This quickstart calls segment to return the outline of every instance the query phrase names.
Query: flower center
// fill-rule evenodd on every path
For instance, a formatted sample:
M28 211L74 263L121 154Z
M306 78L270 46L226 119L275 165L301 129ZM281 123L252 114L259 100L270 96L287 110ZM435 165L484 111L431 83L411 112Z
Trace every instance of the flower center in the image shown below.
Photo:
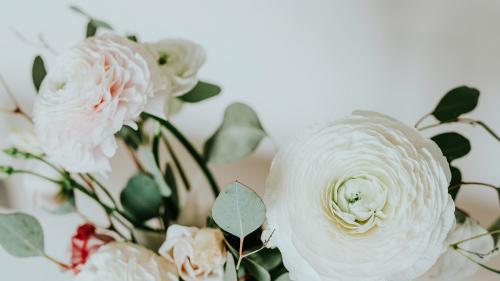
M328 185L323 196L323 204L327 217L334 221L348 232L353 233L364 233L376 226L380 225L384 216L384 210L387 194L385 188L375 179L368 177L351 177L347 179L334 182Z

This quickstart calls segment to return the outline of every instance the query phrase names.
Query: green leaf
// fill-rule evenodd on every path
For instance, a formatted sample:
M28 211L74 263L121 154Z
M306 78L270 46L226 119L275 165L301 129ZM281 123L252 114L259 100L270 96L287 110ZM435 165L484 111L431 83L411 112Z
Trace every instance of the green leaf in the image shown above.
M86 27L86 38L94 36L97 32L97 26L95 26L92 20L89 20Z
M128 39L134 42L138 42L138 38L137 36L133 34L130 34L126 36Z
M10 254L17 257L25 257L44 256L44 237L42 228L37 219L29 215L21 213L14 213L12 214L0 214L0 245Z
M37 92L38 92L41 84L47 73L46 70L42 57L38 55L39 56L36 56L33 63L32 72L32 78L34 86Z
M449 187L449 192L453 199L454 201L459 191L461 187L462 178L461 171L457 168L453 166L450 166L451 174L451 179Z
M446 158L450 162L454 160L462 157L468 154L471 150L471 146L469 140L463 136L457 133L453 132L443 133L444 134L437 135L431 138L440 148Z
M162 204L162 196L156 183L152 178L142 173L138 173L129 180L125 188L120 195L120 200L126 212L139 221L143 222L155 217L159 217L159 210Z
M227 261L225 266L224 277L223 281L238 281L237 272L236 273L235 263L233 257L230 252L227 252Z
M191 90L185 94L178 97L178 99L184 102L189 103L194 103L202 101L215 96L219 94L221 92L221 88L216 85L210 84L205 82L199 81L195 87Z
M459 223L464 223L467 217L469 217L466 213L457 207L456 207L454 212L456 220Z
M461 114L467 113L471 111L477 106L480 92L474 88L470 88L466 86L462 86L451 90L443 97L436 107L432 113L439 121L444 122L452 121L457 119Z
M144 146L140 146L138 150L137 150L140 160L147 172L151 174L157 185L162 196L167 197L171 196L172 192L170 187L168 186L160 169L157 165L155 161L155 157L150 149Z
M137 150L141 144L145 142L144 137L140 129L137 130L135 130L128 126L123 126L120 131L115 136L119 137L124 140L124 141L127 145L135 150ZM142 125L143 124L138 124L141 129Z
M273 249L265 248L260 251L248 257L248 258L252 260L266 269L266 270L270 271L277 267L281 264L282 261L282 257L280 252L277 248Z
M147 230L146 229L134 228L132 231L134 237L139 245L141 245L155 252L157 252L161 246L164 242L167 235L163 232L158 232Z
M252 276L255 280L260 281L271 281L271 278L269 272L263 267L253 261L249 259L244 259L242 263L244 267L250 276Z
M261 141L266 135L255 111L246 105L241 103L234 103L227 108L225 114L223 122L219 129L206 141L204 148L204 153L205 159L209 162L221 164L226 163L230 163L250 155L257 148Z
M164 177L165 181L172 191L171 196L164 198L165 213L164 214L164 221L165 225L168 225L168 222L172 220L176 221L180 213L180 205L177 184L173 170L170 164L168 162L165 170Z
M265 207L261 198L252 190L237 182L235 182L228 185L224 188L216 199L212 209L212 216L216 223L225 231L241 239L257 229L264 223L265 217Z
M489 232L500 230L500 216L488 229ZM500 239L500 233L494 233L496 234L492 234L492 236L494 240L494 244L496 245Z
M285 273L281 275L275 280L278 281L291 281L289 274L290 273Z

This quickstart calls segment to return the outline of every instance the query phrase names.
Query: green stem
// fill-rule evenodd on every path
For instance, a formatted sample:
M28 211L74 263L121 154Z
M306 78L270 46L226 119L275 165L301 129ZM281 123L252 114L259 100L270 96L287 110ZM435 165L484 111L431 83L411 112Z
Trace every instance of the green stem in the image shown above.
M468 241L472 240L486 236L494 234L500 233L500 229L495 230L477 235L471 237L457 242L450 245L451 247L456 248L457 248L458 245Z
M214 177L208 168L205 161L202 156L198 153L194 147L182 133L172 124L168 121L150 114L144 114L148 117L153 119L157 121L164 127L172 133L185 148L187 150L198 165L204 174L208 182L215 197L219 194L219 190L216 182Z
M181 178L187 190L190 190L190 185L189 181L179 160L166 136L162 134L162 139L168 151L171 156L175 166L178 171Z
M19 170L17 169L13 171L13 174L26 174L38 177L43 179L54 183L58 185L60 185L63 183L60 181L58 181L45 176L31 171L25 170Z
M118 205L116 201L112 195L109 191L103 184L90 174L86 174L87 177L95 183L96 183L98 187L99 187L101 191L103 191L115 207L118 207Z
M485 269L495 273L500 274L500 270L497 270L483 264L476 261L458 249L455 249L457 253L458 253L466 258L470 261L476 264Z

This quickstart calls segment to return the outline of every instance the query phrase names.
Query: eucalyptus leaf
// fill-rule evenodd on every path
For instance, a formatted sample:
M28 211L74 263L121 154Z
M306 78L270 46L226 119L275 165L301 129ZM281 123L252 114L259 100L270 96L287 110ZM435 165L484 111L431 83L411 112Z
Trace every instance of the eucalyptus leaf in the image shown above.
M447 122L455 120L461 115L469 112L475 109L478 103L479 96L480 92L476 89L465 86L461 86L453 89L446 94L441 100L436 107L432 113L439 121L443 122Z
M239 103L234 103L226 109L222 125L218 129L206 142L204 148L204 153L205 159L209 162L220 164L230 163L245 157L254 152L266 134L261 124L255 111L245 104Z
M449 188L449 192L453 199L454 201L459 191L461 187L462 177L461 171L457 168L453 166L450 166L451 176L452 176L451 179Z
M142 173L138 173L129 180L125 188L120 195L120 200L126 212L138 221L143 222L155 217L159 217L159 210L162 205L162 196L156 183L152 178Z
M471 146L469 140L463 136L457 133L453 132L446 133L440 134L431 138L440 148L443 153L443 155L447 158L448 162L452 162L454 160L462 157L468 154L471 150Z
M38 92L41 84L47 73L46 70L42 57L38 55L38 56L35 57L32 68L32 78L34 86L37 92Z
M0 245L10 254L17 257L25 257L44 256L44 237L42 228L37 219L29 215L21 213L14 213L12 214L0 214Z
M260 227L264 223L265 217L265 207L262 200L254 191L243 185L237 182L233 182L225 187L216 199L212 209L212 216L218 226L227 232L242 239L246 236Z
M489 232L500 230L500 216L488 229ZM496 234L492 234L492 236L494 240L494 243L496 246L500 239L500 233L494 233Z
M189 103L194 103L202 101L215 96L219 94L221 92L221 88L216 85L200 81L199 81L192 90L191 90L185 94L178 97L178 99L184 102Z
M271 277L268 271L263 267L253 261L249 259L244 259L242 264L250 276L252 276L255 280L260 281L271 281Z
M223 281L238 281L238 279L235 264L234 259L230 252L227 252L227 256L224 274L224 278Z
M289 274L290 273L285 273L283 274L276 279L276 281L291 281Z

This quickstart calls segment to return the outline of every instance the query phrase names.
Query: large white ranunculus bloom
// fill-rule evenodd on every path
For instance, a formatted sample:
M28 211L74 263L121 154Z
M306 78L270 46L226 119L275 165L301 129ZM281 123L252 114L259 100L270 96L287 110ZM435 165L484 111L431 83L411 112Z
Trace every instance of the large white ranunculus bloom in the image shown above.
M177 267L177 272L182 279L188 281L222 281L224 277L224 265L226 261L226 253L224 245L222 232L218 229L189 227L178 225L172 225L168 228L166 240L159 250L160 254Z
M273 162L268 180L264 199L267 209L268 228L276 230L271 242L281 250L284 263L294 281L379 281L410 280L426 272L446 249L446 238L455 221L453 201L447 191L450 175L448 164L436 144L421 135L414 129L386 116L370 112L357 112L351 116L334 122L318 125L300 135L279 151Z
M438 260L431 270L417 280L420 281L457 281L466 279L482 268L467 258L467 256L479 263L486 263L496 253L491 251L495 248L493 237L489 234L475 239L461 243L459 246L462 250L449 248ZM462 224L458 224L448 237L449 245L476 236L489 232L481 226L478 222L470 218L467 218ZM468 251L484 255L482 258L476 255L466 252Z
M78 45L61 55L50 69L42 84L34 106L34 118L35 130L45 152L52 161L72 172L104 172L110 170L109 158L114 155L117 146L114 135L124 125L135 126L135 120L144 111L163 116L163 105L157 106L166 98L162 95L155 96L155 92L161 91L164 87L154 56L142 46L125 38L110 34L88 38Z
M76 276L75 281L134 281L178 281L178 277L175 273L175 267L170 264L167 260L159 256L153 252L145 248L132 244L115 242L102 247L95 253L94 253L78 275Z

